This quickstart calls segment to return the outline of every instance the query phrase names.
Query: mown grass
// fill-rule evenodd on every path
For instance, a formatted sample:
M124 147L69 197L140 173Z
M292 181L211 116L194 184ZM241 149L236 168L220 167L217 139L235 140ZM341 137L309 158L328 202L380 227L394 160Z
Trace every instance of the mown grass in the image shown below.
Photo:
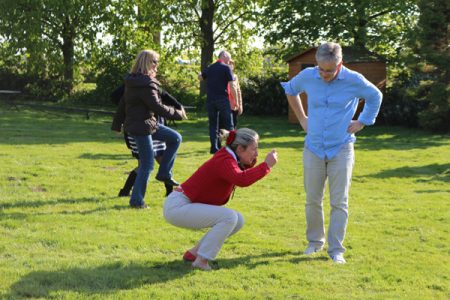
M134 210L127 207L128 199L115 197L128 172L136 166L120 137L109 131L109 119L96 117L87 121L81 116L11 109L0 105L0 298L126 299L429 299L449 299L449 280L450 144L449 137L404 128L370 127L361 132L356 143L356 159L350 203L350 217L345 244L347 248L347 265L334 265L324 252L312 257L306 257L301 253L306 245L301 151L304 135L296 125L288 125L285 118L241 117L240 125L256 129L261 134L260 159L273 147L279 151L279 163L268 177L249 188L237 190L229 206L242 212L247 222L242 231L226 242L211 272L192 271L181 259L183 252L200 238L202 233L173 227L162 218L163 186L151 179L146 198L150 210ZM207 120L202 117L176 124L184 139L175 166L176 180L184 181L208 156ZM326 219L330 208L325 199Z

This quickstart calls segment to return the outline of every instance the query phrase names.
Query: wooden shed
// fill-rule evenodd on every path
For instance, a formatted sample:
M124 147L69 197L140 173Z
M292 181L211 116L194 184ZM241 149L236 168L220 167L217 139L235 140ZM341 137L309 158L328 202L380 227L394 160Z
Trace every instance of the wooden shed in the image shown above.
M386 63L384 59L379 56L364 49L353 47L342 47L344 65L348 68L358 72L365 76L370 81L380 89L385 94L386 78ZM315 47L299 53L285 60L289 66L289 70L288 75L290 79L296 75L305 68L315 66L316 64L315 56L317 47ZM288 113L288 117L289 123L298 123L297 119L291 108L289 106ZM307 95L303 92L300 96L306 113L307 113ZM364 99L361 100L354 118L357 118L364 105Z

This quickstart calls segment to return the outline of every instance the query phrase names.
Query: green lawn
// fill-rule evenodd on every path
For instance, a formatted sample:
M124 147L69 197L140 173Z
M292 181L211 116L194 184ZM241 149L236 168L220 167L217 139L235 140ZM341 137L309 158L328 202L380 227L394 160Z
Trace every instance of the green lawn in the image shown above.
M313 257L305 257L302 252L306 245L301 151L304 137L298 126L287 124L286 118L269 118L243 117L240 124L257 130L261 134L260 161L272 147L279 151L279 162L269 176L249 188L237 190L228 206L242 212L247 222L241 232L226 242L211 272L192 271L181 259L182 255L203 233L178 228L166 223L162 216L164 187L151 177L146 198L150 210L128 209L128 199L116 197L128 171L136 166L124 144L122 138L109 130L110 118L97 117L87 120L80 116L23 110L19 112L0 105L0 298L113 299L416 299L448 299L450 295L450 237L449 233L450 201L450 136L434 135L416 130L386 127L370 127L361 132L356 143L356 161L350 199L350 217L345 244L347 265L334 265L324 251ZM209 143L206 118L198 118L176 124L184 139L175 166L175 178L182 182L208 157ZM326 216L328 220L328 196L325 200Z

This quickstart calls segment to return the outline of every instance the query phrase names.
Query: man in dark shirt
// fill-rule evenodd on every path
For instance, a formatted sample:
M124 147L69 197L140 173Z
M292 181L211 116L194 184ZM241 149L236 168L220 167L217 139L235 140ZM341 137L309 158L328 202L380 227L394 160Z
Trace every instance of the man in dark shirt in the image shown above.
M228 98L228 93L227 89L228 83L234 80L234 77L228 63L230 61L231 57L229 53L225 51L221 51L216 62L210 65L198 76L199 80L206 80L207 84L207 105L209 124L209 131L211 146L210 153L213 154L219 150L221 146L219 136L219 123L224 129L231 130L235 127L232 121L232 114Z

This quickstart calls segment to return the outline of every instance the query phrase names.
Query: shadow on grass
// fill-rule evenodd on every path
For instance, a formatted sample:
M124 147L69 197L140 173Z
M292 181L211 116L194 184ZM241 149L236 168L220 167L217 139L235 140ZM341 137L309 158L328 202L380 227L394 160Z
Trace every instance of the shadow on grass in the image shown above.
M211 263L213 269L230 269L238 267L243 266L248 269L254 269L259 266L273 264L277 262L288 262L296 264L298 263L310 261L327 261L329 258L322 256L307 256L303 255L303 252L299 251L293 252L289 251L287 252L280 252L266 253L259 255L251 255L230 259L219 259ZM295 256L290 258L286 258L286 256Z
M112 118L108 117L97 117L87 120L81 116L68 114L60 115L51 115L46 113L27 109L19 111L8 111L0 115L0 123L2 126L0 144L11 145L68 144L66 143L88 142L117 143L120 139L123 143L123 137L111 131L110 126ZM174 129L178 131L184 136L186 140L201 141L209 141L207 122L203 119L198 120L191 120L178 123ZM17 124L22 124L18 128Z
M180 261L173 261L165 263L154 263L150 262L145 264L130 263L130 264L115 263L89 268L76 267L70 269L55 271L40 271L32 272L22 278L11 286L11 293L10 298L21 297L49 297L52 293L60 291L71 291L83 294L105 294L112 293L122 290L134 289L149 284L154 284L169 281L183 276L189 273L190 269Z
M108 197L93 197L79 198L75 199L73 198L65 199L63 198L44 201L40 200L34 201L16 201L12 203L0 203L0 209L21 208L35 208L49 205L72 204L89 203L93 203L98 202L101 200L109 199L112 197Z
M133 158L130 151L130 154L100 154L84 153L78 156L80 157L77 158L83 159L100 160L100 159L105 160L118 160L125 161L133 159Z
M200 157L205 156L206 158L206 159L212 156L209 152L209 148L207 147L206 146L204 150L191 151L185 152L187 151L177 153L177 157L181 158L185 158Z
M9 111L0 115L0 121L2 128L0 144L10 145L51 144L65 144L79 142L89 142L118 143L119 138L110 129L111 118L104 117L87 120L80 116L51 116L44 113L27 109L19 112ZM448 144L448 135L431 134L422 130L383 126L371 126L358 133L357 149L370 150L378 150L382 149L397 150L420 149L444 145ZM243 116L239 121L239 128L248 127L257 131L261 137L261 146L269 148L301 148L305 133L301 130L299 124L289 124L286 116L273 117L261 116ZM200 142L205 143L205 149L209 150L208 122L206 117L199 113L199 118L176 123L175 129L181 133L185 142ZM265 138L278 138L276 137L293 138L292 142L265 142ZM107 157L86 156L82 158L107 159ZM20 128L16 124L21 124ZM121 135L119 139L123 141Z
M394 177L401 178L410 178L426 176L430 176L430 178L424 179L417 179L416 182L442 181L446 182L450 182L450 163L448 164L431 164L422 166L412 167L402 167L394 169L390 169L379 172L374 174L370 174L363 177L380 178L390 178Z
M259 141L259 148L269 150L274 149L285 148L283 149L290 148L297 149L299 154L300 155L303 151L303 145L304 147L303 141L281 142L265 142L262 139L260 143Z
M63 144L81 142L91 142L114 143L123 140L122 136L118 136L110 130L110 123L113 118L105 117L97 117L87 120L83 117L78 115L65 114L61 115L54 115L29 109L25 109L20 111L8 111L4 114L0 114L0 122L2 125L2 132L4 136L0 139L0 144L13 145ZM241 119L239 127L249 127L255 129L261 136L263 140L266 137L290 136L297 137L301 135L298 125L288 124L286 117L264 117L246 116ZM185 142L203 142L209 145L208 126L208 122L206 117L199 114L200 118L176 123L175 129L181 133ZM210 150L206 145L205 149ZM17 124L22 124L18 128Z
M428 189L430 190L416 190L415 193L424 194L440 193L444 192L445 193L450 193L450 189L434 190Z
M37 200L39 201L19 201L12 203L0 203L0 216L1 220L12 219L20 220L25 219L31 215L35 216L56 215L88 215L97 213L101 213L113 211L132 210L137 210L129 206L129 196L122 197L110 196L105 196L103 197L92 197L73 199L74 198L66 199L57 199L45 201ZM57 206L60 205L62 209L53 209L52 211L48 212L32 210L34 208L39 208L47 206ZM81 208L77 206L74 208L66 205L78 205L82 203L90 203L96 206L93 208ZM102 205L102 200L110 200L113 199L117 199L118 204L110 206L110 204L106 205ZM16 209L20 209L20 212L5 212L6 209ZM162 195L164 195L164 190Z
M37 216L60 215L88 215L97 213L101 213L113 210L134 210L127 204L122 205L117 205L111 208L109 207L98 207L94 209L64 210L56 212L35 212L25 213L21 212L5 213L0 213L0 217L4 220L10 219L17 220L21 220L26 219L31 216Z
M120 290L128 290L141 287L145 285L150 285L162 283L177 279L196 272L202 272L192 270L189 263L186 263L181 260L175 260L166 262L129 263L129 264L118 262L95 267L76 267L68 269L55 271L38 271L32 272L24 276L10 287L11 293L7 298L28 297L48 297L59 291L71 291L86 295L101 294L109 294L114 293ZM313 258L307 257L297 257L285 260L284 256L298 256L301 252L276 252L259 255L252 255L230 259L219 259L220 269L231 269L239 266L243 266L249 269L253 269L260 265L266 265L273 264L278 261L297 263L314 260L328 260L324 257L319 257ZM274 263L273 258L278 258Z
M398 127L375 126L366 128L357 135L356 149L360 150L398 150L400 151L414 149L423 149L442 146L448 144L448 136L444 135L434 134L421 130Z

